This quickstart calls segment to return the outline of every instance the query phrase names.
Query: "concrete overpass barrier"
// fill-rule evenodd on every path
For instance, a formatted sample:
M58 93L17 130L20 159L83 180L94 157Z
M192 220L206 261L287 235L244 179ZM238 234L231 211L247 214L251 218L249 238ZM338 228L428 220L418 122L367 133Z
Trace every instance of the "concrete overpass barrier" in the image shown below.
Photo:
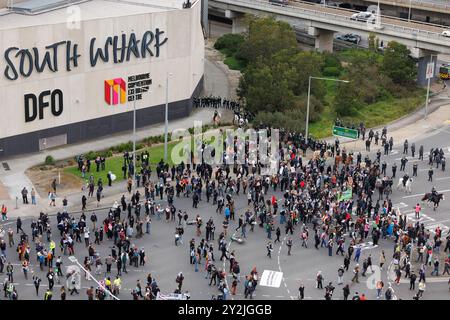
M424 25L423 28L418 27L419 23L408 23L407 21L391 19L384 19L389 22L382 22L378 26L374 24L355 21L350 19L351 12L338 12L341 10L335 9L338 13L330 12L330 8L319 6L306 7L289 5L277 5L271 4L268 0L264 1L260 0L209 0L211 6L225 10L230 10L242 13L259 14L275 14L284 19L292 21L299 20L305 21L309 26L318 28L324 30L343 33L350 32L358 32L367 35L371 32L376 33L387 41L395 40L401 42L410 47L416 47L427 50L431 50L442 53L450 54L450 39L443 37L440 32L438 26L432 26Z

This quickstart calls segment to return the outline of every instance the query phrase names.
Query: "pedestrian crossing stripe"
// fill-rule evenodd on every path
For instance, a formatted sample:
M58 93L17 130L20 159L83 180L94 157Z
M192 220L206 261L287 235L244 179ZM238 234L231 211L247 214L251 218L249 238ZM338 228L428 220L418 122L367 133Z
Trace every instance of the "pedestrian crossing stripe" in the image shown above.
M417 221L421 222L428 221L435 221L435 219L430 217L425 214L420 214L418 219L415 218L415 212L414 212L406 215L409 221L410 220L414 222L418 222Z
M372 249L378 247L378 245L374 245L373 242L369 241L367 242L366 242L354 245L353 248L355 248L355 249L359 247L360 247L362 251Z
M430 232L434 234L435 233L435 229L438 227L440 228L442 232L441 234L443 234L450 229L448 227L441 223L436 223L434 224L433 224L425 226L425 228L429 230Z
M408 205L406 203L402 202L398 203L393 205L394 208L398 208L399 209L408 207Z

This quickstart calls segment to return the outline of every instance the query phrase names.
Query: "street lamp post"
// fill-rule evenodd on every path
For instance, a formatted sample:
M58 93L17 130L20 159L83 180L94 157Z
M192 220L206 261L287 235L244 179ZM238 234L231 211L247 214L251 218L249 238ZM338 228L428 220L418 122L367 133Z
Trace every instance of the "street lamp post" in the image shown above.
M168 145L167 147L168 141L168 113L169 87L169 76L172 76L172 73L167 73L166 76L166 95L165 114L165 128L164 147L164 161L166 164L167 160L167 156L168 150L167 152Z
M411 17L411 12L412 0L410 0L409 3L408 19L409 22Z
M309 79L308 89L307 104L306 124L305 133L305 140L306 142L308 138L309 120L310 101L311 81L313 79L315 79L329 81L342 82L346 83L350 82L347 80L343 80L330 78L316 77L310 76Z
M89 271L84 268L84 266L79 263L78 259L74 256L69 256L68 258L71 262L76 264L85 272L104 290L112 297L116 300L121 300L110 292L112 291L110 291L99 282L95 279Z
M133 175L134 175L133 179L134 183L133 184L136 190L137 186L136 175L136 97L134 97L133 104Z

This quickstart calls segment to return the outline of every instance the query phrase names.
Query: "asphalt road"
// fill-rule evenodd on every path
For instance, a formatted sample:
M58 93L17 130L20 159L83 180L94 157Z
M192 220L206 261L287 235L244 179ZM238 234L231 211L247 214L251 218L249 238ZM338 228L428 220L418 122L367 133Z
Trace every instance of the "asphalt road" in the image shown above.
M315 276L318 270L323 271L325 286L331 280L336 287L333 299L342 299L342 286L337 285L337 269L343 262L343 257L334 255L330 258L326 249L315 250L311 240L308 248L301 247L297 229L293 237L294 243L291 256L287 255L284 228L282 228L282 244L275 243L272 259L266 257L267 234L256 225L254 233L247 231L248 238L244 244L230 242L229 251L235 251L237 260L241 267L241 276L248 274L255 265L261 277L264 269L284 273L279 287L270 287L258 285L255 295L256 299L272 300L277 299L297 299L299 283L305 284L305 299L323 299L324 291L315 288ZM156 217L152 219L151 234L139 239L132 239L132 243L145 248L148 260L144 267L128 267L129 273L122 277L123 284L119 299L130 299L138 278L145 287L145 280L148 273L155 277L163 293L173 292L176 286L175 279L178 272L182 271L185 277L183 290L189 290L192 299L208 299L219 293L217 288L209 286L205 274L203 260L199 272L194 272L194 267L189 262L189 239L195 238L197 245L202 238L195 236L195 226L187 226L183 240L185 244L175 247L174 242L175 222L157 221ZM450 227L450 179L449 171L435 170L434 183L427 181L428 161L425 153L425 161L419 161L419 175L414 181L411 195L394 189L392 197L394 205L404 214L409 214L425 192L429 192L433 185L447 196L436 212L423 204L423 222L426 227L434 229L439 224L445 233ZM42 299L47 286L46 272L41 272L36 264L36 255L32 246L31 270L42 279L40 295L36 296L30 274L28 281L24 278L14 247L7 250L7 257L14 265L14 279L19 295L19 299ZM447 157L450 155L450 124L436 130L432 128L417 128L424 131L423 137L416 141L416 151L422 143L426 154L431 147L443 147ZM212 216L216 226L216 240L221 231L222 217L215 212L215 207L202 201L197 209L192 209L192 200L185 198L175 198L175 206L179 209L187 210L190 219L200 214L205 222ZM351 295L355 292L364 293L370 299L376 299L375 281L379 275L386 284L393 281L388 279L388 268L360 279L360 283L351 286ZM449 277L432 279L428 276L431 270L427 270L427 288L423 299L449 299L450 295L447 283ZM374 265L378 265L381 249L385 250L388 264L392 258L393 240L382 240L378 248L366 243L360 261L371 253ZM391 164L395 161L399 169L403 142L395 141L393 153L381 159L388 162L388 172L391 173ZM242 195L236 199L236 221L232 221L229 228L229 234L237 227L237 219L246 207L246 197ZM413 295L407 282L393 286L396 296L401 299L411 299ZM93 281L86 281L83 277L81 294L72 296L68 295L68 299L86 299L86 290L90 285L97 286ZM88 254L84 242L75 245L75 255L81 263ZM103 258L109 253L112 242L105 239L101 246L94 246ZM237 300L243 299L243 281L238 286L237 295L230 298ZM221 267L217 242L213 240L217 268ZM60 239L56 226L56 216L51 218L56 243ZM10 225L15 231L15 221L8 221L1 224L7 229ZM25 232L30 233L30 219L24 219ZM97 213L100 223L106 214L106 210L101 210ZM64 267L72 265L67 256L63 256ZM59 300L59 285L53 291L55 300ZM407 172L412 173L413 158L407 164ZM344 276L344 282L350 282L351 275L348 271ZM112 277L116 276L116 268L113 264ZM99 281L106 275L94 275ZM351 262L350 271L356 262ZM376 152L376 148L372 146L372 153ZM88 218L88 226L93 225ZM91 241L95 240L91 231ZM5 274L0 279L3 283ZM58 246L56 253L60 254ZM227 272L229 266L226 262ZM0 299L4 299L1 293Z

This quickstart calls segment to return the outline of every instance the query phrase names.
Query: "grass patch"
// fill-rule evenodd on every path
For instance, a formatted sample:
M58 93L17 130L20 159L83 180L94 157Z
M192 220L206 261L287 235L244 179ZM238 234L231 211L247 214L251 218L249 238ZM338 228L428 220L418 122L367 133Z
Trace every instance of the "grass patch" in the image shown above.
M106 159L105 166L105 170L97 172L95 163L92 160L91 163L90 172L86 172L85 178L83 179L88 180L90 175L92 174L95 182L101 177L105 185L107 182L107 175L109 171L115 174L117 178L115 182L124 180L123 175L122 168L124 161L123 155L117 155ZM141 149L136 151L139 156L145 149L149 152L150 156L150 165L154 173L157 164L164 156L164 144L159 145ZM78 165L64 168L65 173L71 174L77 177L82 178L81 173L78 169ZM171 153L173 148L177 142L176 141L168 143L168 161L169 165L173 164L171 157ZM137 161L136 165L139 169L141 163L140 161Z
M231 70L235 70L242 71L245 67L245 63L241 60L237 58L236 57L234 52L227 48L224 48L219 50L225 57L224 62Z
M243 70L244 66L243 62L239 60L233 55L234 56L227 56L224 61L225 64L232 70L239 70L239 71Z
M357 127L360 122L364 122L366 128L369 128L386 124L402 117L414 111L425 103L425 89L418 89L413 92L412 91L410 96L405 98L391 98L368 105L358 110L358 113L354 116L340 118L346 123L354 123ZM328 137L332 135L332 127L337 116L336 113L330 105L326 106L321 114L320 120L310 124L309 127L310 134L316 138L320 139ZM327 90L329 95L333 95L332 90ZM332 97L326 97L327 100Z
M105 170L97 172L95 162L91 160L90 172L86 172L84 179L86 183L92 173L95 183L101 177L105 185L107 182L107 175L109 170L117 176L116 182L124 180L123 175L122 167L124 163L123 153L118 153L114 155L106 158L105 166ZM150 157L149 162L152 172L156 172L156 167L160 160L164 158L164 143L135 150L139 157L144 151L148 151ZM175 146L183 141L187 142L187 140L180 140L176 141L168 141L168 157L167 161L170 167L174 164L172 157L172 152ZM63 172L74 176L83 180L81 172L78 169L78 165L64 167ZM209 137L215 133L207 131L210 127L205 125L202 129L205 144L210 144L215 141ZM194 140L194 136L191 136L191 150L193 151L195 145ZM138 170L141 166L141 162L139 159L136 163ZM193 134L193 129L189 131ZM225 131L222 135L225 136ZM183 149L181 145L180 150Z

